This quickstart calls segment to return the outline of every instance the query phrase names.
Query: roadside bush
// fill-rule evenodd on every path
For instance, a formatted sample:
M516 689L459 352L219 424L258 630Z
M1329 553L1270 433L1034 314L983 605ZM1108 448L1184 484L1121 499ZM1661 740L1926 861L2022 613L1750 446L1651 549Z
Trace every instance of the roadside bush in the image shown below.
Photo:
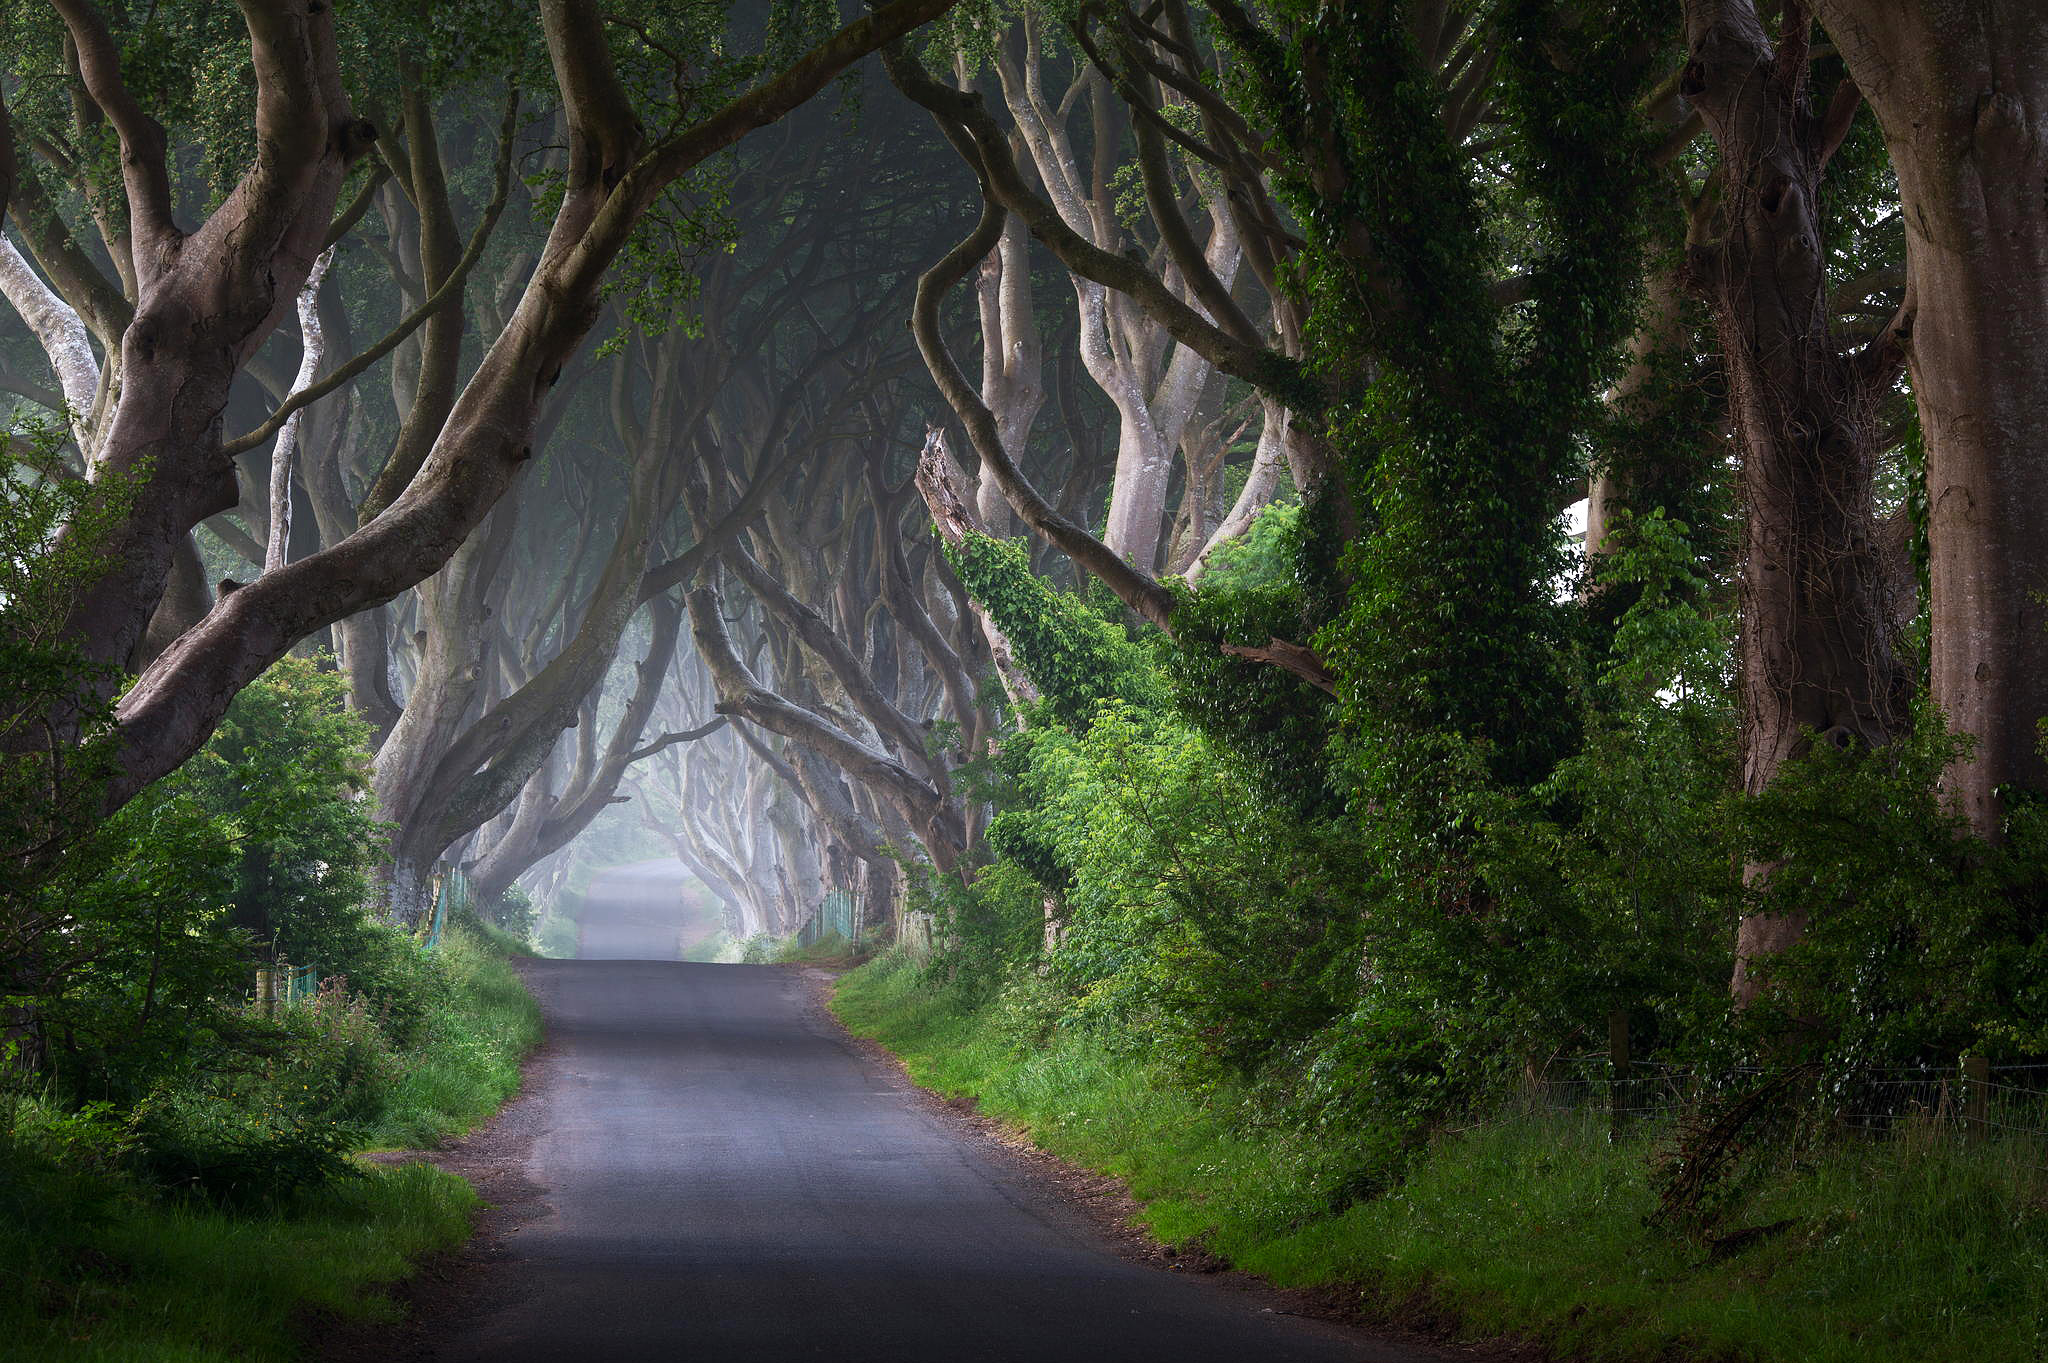
M980 869L970 885L921 867L911 867L910 908L933 915L933 946L924 968L928 979L979 997L1000 986L1022 963L1035 959L1043 944L1045 906L1049 892L1017 862L1004 858Z
M242 1205L280 1201L307 1189L360 1174L348 1157L356 1138L348 1127L318 1115L269 1084L215 1084L188 1082L154 1092L138 1106L132 1118L138 1135L138 1170L155 1184L174 1192L193 1192L219 1203Z
M515 884L508 888L494 899L476 906L477 915L483 923L523 941L531 935L538 913L538 907L529 893Z
M1766 986L1748 1022L1782 1056L1795 1049L1839 1072L1864 1064L1949 1063L1964 1052L2017 1061L2048 1051L2048 828L2048 810L2038 801L2014 800L1999 846L1977 839L1941 791L1942 773L1967 750L1931 707L1921 707L1911 732L1881 750L1839 749L1820 741L1742 812L1744 851L1754 864L1792 866L1751 885L1745 911L1804 916L1809 926L1798 946L1760 967Z
M133 1127L110 1104L98 1103L72 1109L35 1098L0 1095L0 1278L7 1277L5 1267L34 1253L69 1255L88 1243L138 1197L126 1174L136 1141Z
M1039 746L1055 759L1035 775L1041 802L1012 816L1052 850L1071 878L1059 898L1066 930L1047 966L1076 994L1078 1014L1112 1023L1198 1076L1221 1068L1245 1074L1343 1014L1355 996L1364 922L1355 889L1361 872L1331 827L1301 823L1205 737L1178 721L1119 706L1104 706L1088 731L1069 746ZM1005 884L1002 874L984 873L983 880Z
M339 679L304 660L286 658L238 696L221 728L198 755L67 848L34 890L23 919L40 927L22 949L31 966L18 995L29 1053L42 1080L73 1101L131 1101L237 1045L247 1029L238 1014L257 962L284 959L317 967L384 1001L382 1021L401 1045L409 1041L427 980L410 945L364 911L382 833L360 797L366 768L361 723L347 713Z
M0 1140L13 1169L35 1166L65 1169L81 1175L106 1175L124 1168L136 1144L132 1125L108 1103L98 1102L70 1110L42 1100L17 1095L0 1098Z
M454 924L434 957L367 908L383 832L368 812L361 724L347 712L339 678L306 660L287 659L242 693L203 752L69 847L35 892L28 988L6 1000L23 1022L13 1088L38 1095L39 1150L54 1141L56 1114L69 1109L121 1127L119 1170L139 1190L169 1190L236 1205L278 1202L355 1172L347 1153L373 1136L430 1142L490 1112L517 1084L518 1058L538 1032L531 999L476 930ZM318 993L264 1019L247 1004L257 966L290 962L317 970Z
M1030 968L1014 970L997 990L985 1013L991 1034L1004 1040L1016 1053L1025 1054L1045 1047L1060 1029L1074 1026L1075 995L1047 972Z
M540 1038L539 1008L502 952L459 923L446 931L440 949L430 958L418 958L424 974L433 982L414 1040L399 1053L395 1078L384 1086L378 1115L359 1134L366 1146L426 1148L463 1133L491 1113L518 1089L521 1058Z
M583 906L583 897L580 891L565 888L546 906L533 933L535 946L541 956L559 959L575 958L580 950L580 916Z
M345 1157L383 1112L413 1063L397 1052L380 1019L386 1012L337 977L324 981L314 997L267 1020L234 1010L218 1013L204 1046L193 1045L179 1068L161 1074L123 1116L118 1160L99 1162L133 1173L156 1187L235 1204L278 1201L318 1184L358 1172ZM97 1102L80 1111L111 1122L113 1105ZM58 1130L46 1116L45 1130Z
M393 1308L383 1288L423 1254L457 1246L468 1234L477 1198L463 1180L423 1165L374 1169L280 1198L228 1199L165 1195L139 1178L122 1155L97 1161L84 1157L74 1138L52 1135L80 1116L36 1099L0 1103L0 1296L0 1354L8 1358L120 1360L192 1359L285 1360L303 1357L308 1310L350 1319L388 1319ZM93 1121L117 1148L134 1138L126 1118L108 1113Z
M228 925L243 930L273 958L318 966L324 974L347 974L363 989L383 993L379 972L393 964L386 933L363 909L372 897L372 874L385 840L368 793L368 726L347 707L346 685L339 673L314 660L286 656L237 696L212 738L167 781L197 800L231 834L235 856L226 903Z

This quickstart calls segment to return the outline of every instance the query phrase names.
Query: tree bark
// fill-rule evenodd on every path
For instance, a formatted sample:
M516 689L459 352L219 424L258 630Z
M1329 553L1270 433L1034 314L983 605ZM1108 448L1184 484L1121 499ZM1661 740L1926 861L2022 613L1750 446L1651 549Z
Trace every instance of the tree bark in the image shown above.
M895 805L923 842L934 863L943 870L952 867L967 850L958 819L938 789L891 756L861 741L827 718L761 686L734 651L720 615L717 597L708 587L690 591L687 600L696 646L713 678L719 698L718 713L740 717L787 738L827 760Z
M292 524L292 496L296 456L304 411L294 411L277 434L273 451L268 493L268 532L263 569L267 572L283 567L287 560ZM297 306L302 342L302 356L292 389L301 390L309 385L320 368L325 352L325 339L319 313L318 296L322 281L334 255L331 247L318 258L300 290Z
M176 548L193 525L239 500L231 463L221 451L220 424L232 381L292 301L317 256L346 170L375 137L374 129L353 118L339 76L331 14L267 0L242 0L256 81L256 160L219 208L193 233L175 225L164 131L142 108L123 82L116 44L96 9L84 0L55 0L78 51L81 79L119 138L136 273L137 305L121 341L121 391L99 443L105 475L139 480L135 495L104 549L113 567L83 591L65 629L89 657L125 663L157 608Z
M641 215L667 185L706 158L806 101L853 61L949 9L954 0L897 0L841 30L782 71L641 155L641 132L605 53L602 16L588 0L546 0L541 16L569 124L570 171L547 244L517 307L454 406L420 471L387 510L351 537L231 595L145 673L119 704L123 772L109 787L106 803L113 808L197 750L237 691L301 638L366 606L381 603L436 570L486 514L529 453L537 407L595 320L603 276ZM197 523L233 488L206 469L202 442L191 488L140 518L127 535L140 562L102 583L80 617L81 636L99 646L140 632L132 616L153 607L161 571L148 565L168 556L167 527ZM184 411L148 364L163 363L162 330L137 324L126 344L145 368L140 385L124 386L122 406L135 428L122 447L138 454L192 437ZM155 190L147 183L129 191L145 222L154 223ZM279 281L296 284L312 259L308 250L302 267ZM174 430L152 433L170 413Z
M2041 191L2048 178L2048 24L2035 0L1981 0L1970 5L1914 0L1818 0L1822 19L1879 120L1898 180L1906 234L1909 293L1901 326L1926 447L1933 696L1954 728L1975 738L1974 754L1950 773L1949 788L1981 835L2001 836L2002 787L2048 788L2038 724L2048 712L2048 532L2048 214Z
M59 382L65 407L64 413L90 477L95 462L96 444L91 424L102 374L87 329L76 311L47 286L4 234L0 234L0 291L35 336Z
M1813 737L1842 747L1885 745L1906 724L1912 677L1896 645L1897 623L1874 537L1872 482L1878 443L1876 400L1897 369L1882 350L1846 355L1831 335L1817 210L1826 163L1845 125L1808 108L1808 16L1795 2L1781 39L1773 46L1749 0L1687 0L1689 59L1681 83L1718 143L1726 182L1717 238L1694 247L1688 271L1715 306L1740 453L1746 541L1741 586L1741 765L1744 790L1760 794ZM1797 942L1806 925L1799 915L1752 914L1741 923L1732 988L1739 999L1752 998L1759 985L1751 965ZM1751 866L1752 882L1768 878L1773 867Z

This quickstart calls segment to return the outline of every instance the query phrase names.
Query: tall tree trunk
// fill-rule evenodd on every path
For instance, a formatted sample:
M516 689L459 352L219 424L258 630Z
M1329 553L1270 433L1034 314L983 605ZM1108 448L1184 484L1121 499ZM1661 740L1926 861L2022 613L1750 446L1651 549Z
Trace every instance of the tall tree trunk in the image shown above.
M540 17L568 118L569 170L544 249L505 327L485 352L416 473L389 507L350 537L230 595L153 664L120 701L121 768L104 801L112 809L196 751L241 688L300 639L349 614L383 602L437 570L478 524L529 457L539 407L599 314L604 275L642 214L675 179L754 129L781 119L856 60L949 8L952 0L895 0L840 30L790 65L651 147L610 62L601 10L586 0L543 0ZM258 77L257 165L206 226L186 237L172 227L162 133L121 85L114 46L81 0L54 0L75 32L94 40L86 77L101 105L117 113L138 256L153 270L124 343L123 389L102 449L116 473L156 457L147 494L111 538L115 568L86 592L69 628L92 656L123 658L154 608L176 537L238 496L217 428L229 382L294 293L327 229L342 173L370 132L347 117L327 16L243 0ZM291 58L310 47L318 59L294 67Z
M1689 60L1681 82L1719 144L1726 189L1716 238L1693 248L1688 270L1716 309L1740 454L1746 540L1741 587L1741 761L1744 790L1760 794L1815 733L1838 746L1885 744L1905 722L1912 677L1894 646L1895 624L1873 535L1872 483L1877 446L1876 399L1897 369L1880 351L1846 356L1830 334L1817 207L1825 165L1847 124L1839 106L1820 118L1807 107L1808 17L1794 3L1780 43L1769 41L1749 0L1687 0ZM1759 987L1751 965L1796 943L1806 926L1803 916L1765 913L1743 920L1732 987L1745 1000ZM1751 866L1751 879L1767 878L1773 867Z
M1653 265L1648 274L1641 317L1627 347L1628 364L1606 399L1622 422L1635 426L1649 426L1667 400L1661 389L1671 380L1671 361L1691 340L1685 319L1677 266ZM1659 462L1679 468L1600 468L1590 482L1583 547L1589 561L1606 553L1616 511L1640 513L1655 509L1658 488L1676 480L1670 477L1702 462L1696 449L1670 450Z
M65 631L89 656L106 662L125 663L140 643L163 594L174 556L193 525L239 501L232 461L223 454L220 423L233 380L291 303L319 251L346 169L370 144L376 131L353 117L339 77L331 15L245 2L256 83L256 160L235 188L200 228L186 233L173 219L174 194L165 158L165 133L122 82L118 47L97 11L83 0L61 0L56 6L78 48L82 81L119 136L137 271L135 318L121 337L122 390L100 437L100 466L109 476L139 479L136 495L103 549L111 568L82 592Z
M294 474L304 411L291 413L275 438L268 490L268 529L263 571L270 573L286 565L291 534ZM292 387L294 392L307 388L318 374L326 349L318 299L321 284L333 258L333 247L320 254L300 290L297 306L302 342L301 362Z
M1905 315L1906 349L1926 446L1933 696L1956 729L1975 737L1975 754L1951 774L1951 789L1981 834L1999 836L2002 786L2048 787L2038 725L2048 710L2048 533L2048 203L2048 21L2038 0L1819 0L1819 12L1881 124L1898 179L1906 231L1909 289Z

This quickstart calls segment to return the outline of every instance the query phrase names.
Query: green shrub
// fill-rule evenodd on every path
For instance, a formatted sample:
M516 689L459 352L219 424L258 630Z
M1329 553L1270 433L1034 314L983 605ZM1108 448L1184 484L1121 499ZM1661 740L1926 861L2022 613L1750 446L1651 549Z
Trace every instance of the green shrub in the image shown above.
M289 1363L304 1356L304 1326L309 1312L352 1321L395 1319L399 1310L381 1289L425 1255L454 1248L468 1235L477 1197L463 1180L422 1165L375 1171L259 1206L217 1206L198 1199L157 1197L118 1176L84 1172L70 1163L40 1163L0 1132L0 1303L0 1353L47 1363L119 1363L174 1359L197 1363Z
M312 966L379 1000L380 1022L399 1045L409 1044L431 983L410 943L366 912L372 867L383 838L361 795L367 769L362 723L347 712L339 677L303 660L286 658L238 696L221 727L200 753L55 857L21 917L38 928L23 949L35 976L19 994L32 1056L44 1079L72 1100L130 1102L236 1050L247 1037L239 1009L258 962L285 960Z
M1750 885L1745 911L1804 916L1808 929L1795 949L1758 966L1767 987L1748 1021L1782 1057L1792 1050L1820 1060L1836 1075L1860 1065L1950 1064L1964 1052L2020 1061L2048 1053L2048 812L2048 803L2020 797L2012 799L2002 841L1994 846L1970 834L1966 819L1941 793L1942 774L1968 750L1931 706L1921 706L1911 731L1882 749L1841 748L1819 741L1740 813L1745 853L1756 864L1784 868Z
M539 909L529 893L515 884L508 888L491 901L475 906L475 912L483 924L523 941L531 935Z
M154 1183L173 1192L194 1192L218 1203L240 1205L279 1202L303 1191L360 1173L347 1156L356 1143L350 1128L309 1111L272 1086L220 1086L190 1083L153 1092L135 1109L132 1120L138 1136L138 1170Z
M131 1106L0 1093L0 1283L0 1353L16 1346L40 1359L103 1363L132 1359L289 1360L301 1356L303 1319L309 1310L355 1319L391 1319L396 1310L376 1287L405 1273L421 1254L454 1247L467 1235L476 1196L461 1179L424 1166L364 1168L349 1153L364 1143L428 1145L482 1120L517 1086L520 1058L539 1036L538 1009L504 958L459 924L431 958L410 947L414 982L426 985L408 1046L399 1048L383 1025L385 1007L330 978L314 997L265 1020L239 1007L217 1010L204 1043L186 1052L190 1068L159 1073L152 1088Z

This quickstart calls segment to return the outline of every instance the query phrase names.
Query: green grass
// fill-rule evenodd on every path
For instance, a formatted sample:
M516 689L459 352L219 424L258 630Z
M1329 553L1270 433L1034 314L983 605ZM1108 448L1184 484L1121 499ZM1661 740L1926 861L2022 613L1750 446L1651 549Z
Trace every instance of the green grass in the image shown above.
M405 1276L422 1255L454 1248L467 1239L478 1198L466 1181L428 1166L364 1167L364 1177L336 1182L279 1204L233 1211L152 1190L89 1155L84 1161L0 1157L0 1363L17 1359L73 1363L263 1363L300 1358L305 1337L322 1318L375 1321L395 1318L399 1308L379 1289ZM385 1114L365 1139L366 1148L426 1146L461 1133L494 1112L518 1087L520 1061L541 1032L537 1006L495 944L467 929L451 928L437 957L442 984L429 1019L426 1038L389 1094Z
M721 927L711 934L690 946L681 956L684 961L702 963L732 963L740 960L740 948L738 943L725 928Z
M311 1312L352 1320L393 1320L399 1310L379 1288L401 1278L423 1254L455 1248L467 1238L477 1197L465 1181L426 1166L410 1164L332 1186L271 1212L231 1213L189 1203L120 1196L93 1216L54 1227L36 1216L0 1218L0 1358L55 1363L202 1363L233 1359L261 1363L299 1358Z
M815 942L807 945L798 943L793 937L776 947L770 958L772 962L786 964L851 965L863 959L863 953L845 937L837 933L829 933Z
M497 1110L518 1088L521 1059L541 1036L539 1008L503 954L464 927L453 927L445 936L438 959L450 978L449 994L437 1005L430 1024L432 1037L391 1093L383 1116L366 1138L367 1148L425 1148L462 1134Z
M459 925L461 929L474 934L495 954L507 957L535 957L540 955L526 938L488 922L469 916Z
M980 1099L983 1111L1026 1128L1042 1147L1125 1180L1145 1207L1142 1221L1167 1243L1195 1243L1284 1285L1349 1285L1369 1310L1400 1316L1422 1307L1474 1337L1515 1334L1594 1361L1703 1358L1785 1363L2038 1363L2048 1352L2048 1151L2032 1137L1968 1144L1928 1129L1886 1142L1849 1142L1758 1170L1733 1228L1792 1220L1791 1228L1717 1264L1699 1243L1644 1227L1653 1202L1647 1168L1660 1132L1643 1128L1616 1144L1593 1116L1519 1112L1434 1141L1394 1192L1335 1213L1308 1189L1312 1150L1288 1132L1247 1132L1224 1117L1229 1095L1195 1096L1142 1060L1080 1035L1059 1034L1044 1048L1021 1043L998 1009L972 1010L921 985L916 968L887 956L843 978L833 1006L851 1028L895 1050L921 1085Z

